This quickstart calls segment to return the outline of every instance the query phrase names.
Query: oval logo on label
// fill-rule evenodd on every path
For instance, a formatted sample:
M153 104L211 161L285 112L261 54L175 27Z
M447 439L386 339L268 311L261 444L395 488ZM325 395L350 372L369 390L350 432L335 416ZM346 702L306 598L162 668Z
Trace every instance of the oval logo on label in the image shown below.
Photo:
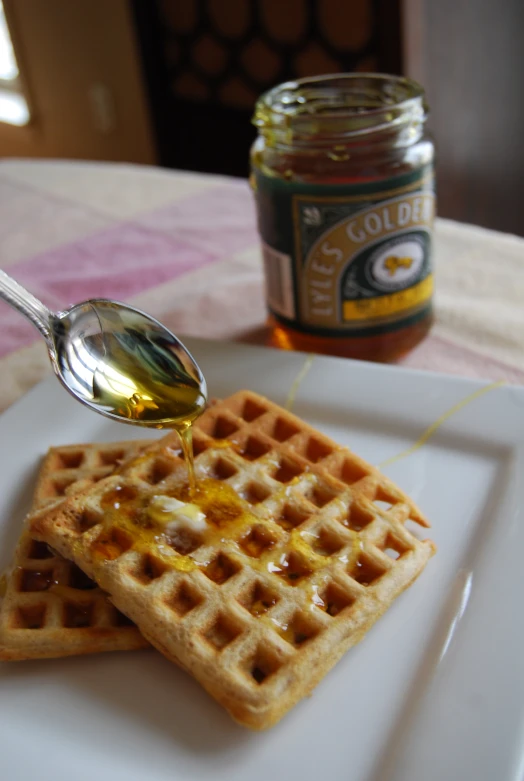
M381 243L379 249L371 255L366 266L366 275L373 286L386 291L408 287L417 280L424 262L424 248L421 242L414 238L408 238Z

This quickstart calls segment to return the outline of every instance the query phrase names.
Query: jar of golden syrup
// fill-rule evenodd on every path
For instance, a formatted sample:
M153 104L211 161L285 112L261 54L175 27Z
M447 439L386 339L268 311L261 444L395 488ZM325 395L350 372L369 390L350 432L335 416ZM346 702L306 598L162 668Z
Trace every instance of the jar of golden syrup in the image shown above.
M307 78L277 86L259 98L253 121L260 131L251 151L251 182L255 193L262 244L272 344L280 347L381 361L393 360L413 348L431 328L433 282L431 258L434 209L434 145L425 130L427 110L423 88L407 78L378 74L343 74Z

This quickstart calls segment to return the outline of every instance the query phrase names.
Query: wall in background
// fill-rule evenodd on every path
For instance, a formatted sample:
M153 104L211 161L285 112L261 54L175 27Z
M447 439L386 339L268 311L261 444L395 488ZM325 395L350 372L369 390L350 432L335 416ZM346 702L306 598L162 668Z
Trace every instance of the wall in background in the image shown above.
M488 0L404 0L403 17L404 22L405 72L425 84L431 109L430 126L436 138L438 158L438 194L440 215L524 236L524 47L523 43L524 7L522 0L504 0L503 4Z
M148 107L130 7L127 0L30 0L4 0L4 5L32 115L31 124L20 128L0 123L0 155L7 156L76 158L154 163L156 155L150 124Z

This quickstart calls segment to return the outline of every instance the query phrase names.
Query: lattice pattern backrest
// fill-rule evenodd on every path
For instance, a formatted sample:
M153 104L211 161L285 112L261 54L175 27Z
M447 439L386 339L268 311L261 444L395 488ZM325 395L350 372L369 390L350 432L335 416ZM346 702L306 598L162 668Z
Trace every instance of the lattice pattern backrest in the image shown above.
M172 92L176 97L240 108L250 109L262 91L288 79L324 73L378 70L381 66L381 49L379 21L381 3L374 0L242 0L157 0L164 38L163 47L166 66L169 72Z

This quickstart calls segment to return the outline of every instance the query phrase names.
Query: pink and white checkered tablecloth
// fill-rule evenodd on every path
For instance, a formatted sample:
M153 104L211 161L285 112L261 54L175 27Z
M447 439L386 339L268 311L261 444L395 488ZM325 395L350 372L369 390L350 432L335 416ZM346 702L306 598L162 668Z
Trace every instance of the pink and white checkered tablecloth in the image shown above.
M263 343L265 338L263 282L252 197L246 181L138 166L71 162L6 160L0 163L0 265L56 311L88 297L107 297L127 301L152 313L178 334ZM430 336L401 363L406 366L518 383L524 383L524 239L439 219L436 229L437 322ZM36 331L16 312L0 301L0 410L5 408L51 370L44 346Z

